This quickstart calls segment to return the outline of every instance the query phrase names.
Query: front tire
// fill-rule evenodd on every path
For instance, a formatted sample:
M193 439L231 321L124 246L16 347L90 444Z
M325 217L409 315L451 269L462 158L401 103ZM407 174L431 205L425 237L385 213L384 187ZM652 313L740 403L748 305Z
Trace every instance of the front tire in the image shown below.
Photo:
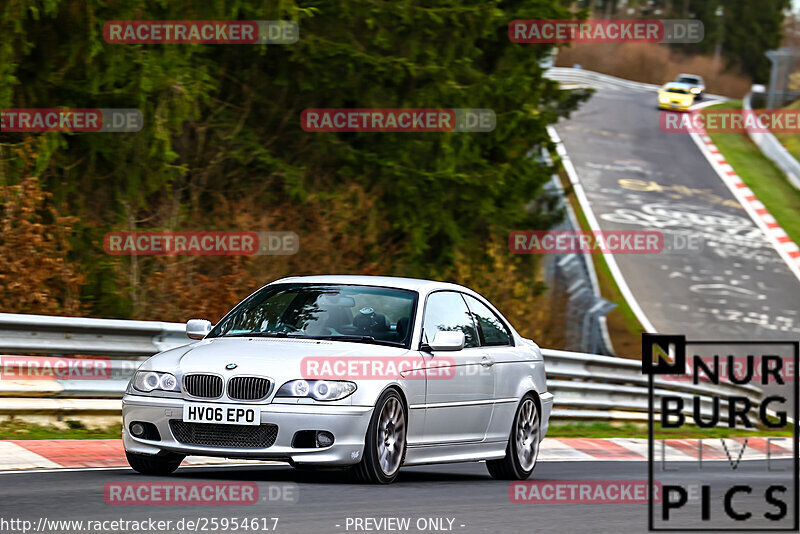
M185 456L174 453L168 453L161 455L146 455L134 453L126 451L126 455L129 465L136 471L142 474L149 475L163 476L171 474L179 467Z
M366 433L364 452L362 459L354 468L354 472L358 481L376 484L388 484L394 481L404 460L406 451L406 434L407 430L406 413L402 399L396 390L389 389L378 400Z
M530 477L534 469L538 455L540 439L540 417L538 407L533 394L529 393L524 396L519 405L513 422L506 451L506 456L498 460L486 460L486 466L492 478L503 480L524 480Z

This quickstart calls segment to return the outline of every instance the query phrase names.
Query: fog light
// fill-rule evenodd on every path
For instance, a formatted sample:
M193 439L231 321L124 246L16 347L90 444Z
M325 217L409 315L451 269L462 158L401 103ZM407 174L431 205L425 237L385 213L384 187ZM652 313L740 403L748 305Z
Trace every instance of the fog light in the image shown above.
M134 421L129 424L129 431L132 436L136 438L152 441L160 441L161 439L159 431L153 423L140 421Z
M324 431L318 431L316 437L317 447L327 447L332 445L334 441L334 436L330 432Z

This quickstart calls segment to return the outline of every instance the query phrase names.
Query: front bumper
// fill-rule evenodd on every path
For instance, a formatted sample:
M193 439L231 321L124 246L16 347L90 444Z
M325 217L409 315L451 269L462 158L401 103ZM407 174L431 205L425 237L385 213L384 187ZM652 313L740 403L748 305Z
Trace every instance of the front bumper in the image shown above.
M122 431L124 448L128 452L151 455L166 451L189 455L212 456L239 459L254 459L292 461L298 464L351 465L359 462L363 454L365 435L374 407L338 405L304 404L271 404L261 405L261 424L274 424L278 426L278 433L274 444L263 449L249 448L215 447L177 442L169 424L170 420L182 418L184 399L152 397L125 394L122 405L123 425ZM322 448L292 448L292 441L296 432L303 430L326 430L334 435L334 445ZM129 435L129 424L134 421L148 422L155 425L161 437L160 441L145 440Z
M663 103L659 101L659 108L664 110L683 111L689 111L693 103L685 104L679 102L675 102Z

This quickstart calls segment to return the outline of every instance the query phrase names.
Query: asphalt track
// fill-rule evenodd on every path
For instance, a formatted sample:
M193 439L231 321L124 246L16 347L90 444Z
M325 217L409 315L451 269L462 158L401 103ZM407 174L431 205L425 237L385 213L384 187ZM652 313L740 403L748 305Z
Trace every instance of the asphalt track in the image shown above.
M5 519L27 519L37 525L40 518L48 520L171 520L207 518L279 517L277 532L296 533L373 532L464 532L631 533L647 531L647 504L536 504L511 502L508 482L491 480L480 462L404 469L395 484L388 486L358 485L337 472L304 472L282 465L243 467L209 467L183 468L168 478L143 477L128 469L96 470L68 470L56 472L10 472L0 474L0 518ZM252 505L167 505L135 506L106 504L103 489L109 482L218 482L223 481L256 482L260 495L269 495L268 487L289 484L296 489L296 502L283 503L265 502ZM669 468L681 468L680 472L656 473L656 478L669 483L703 482L712 484L712 526L746 526L724 521L720 500L721 488L736 484L749 484L754 494L735 498L736 509L759 514L774 509L765 504L761 495L768 484L780 479L791 481L791 463L776 459L771 467L784 472L768 471L765 461L742 462L735 471L725 462L706 462L701 472L693 462L675 462ZM535 480L647 480L647 462L539 462L535 472ZM348 518L375 518L400 517L411 518L409 530L357 530L346 527ZM452 530L417 529L415 522L430 518L452 518ZM787 498L791 519L791 488ZM691 519L693 514L687 510L681 517ZM709 526L697 520L692 520L695 526ZM4 527L3 532L21 532ZM173 527L162 532L178 532Z
M616 261L624 278L647 318L659 333L684 334L691 340L776 340L797 339L800 332L800 283L727 188L687 133L668 133L661 130L655 92L640 90L617 90L606 88L598 90L569 120L561 121L556 127L602 229L607 230L659 230L665 233L665 252L658 254L616 254ZM687 236L700 245L691 249L680 247Z

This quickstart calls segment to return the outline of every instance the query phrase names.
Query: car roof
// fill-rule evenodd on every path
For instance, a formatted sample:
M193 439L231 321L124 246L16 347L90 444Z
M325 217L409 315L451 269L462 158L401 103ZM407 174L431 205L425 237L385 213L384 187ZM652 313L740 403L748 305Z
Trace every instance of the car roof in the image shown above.
M684 77L693 78L699 81L702 81L702 77L698 75L684 73L680 73L675 79Z
M429 280L410 278L383 276L359 275L314 275L310 276L299 276L289 277L277 280L271 283L292 283L325 284L362 285L385 287L410 290L424 293L437 289L447 289L461 291L473 294L474 292L465 287L455 284Z
M675 82L669 82L669 83L664 84L663 89L674 89L672 88L687 90L688 92L691 88L691 85L685 83Z

